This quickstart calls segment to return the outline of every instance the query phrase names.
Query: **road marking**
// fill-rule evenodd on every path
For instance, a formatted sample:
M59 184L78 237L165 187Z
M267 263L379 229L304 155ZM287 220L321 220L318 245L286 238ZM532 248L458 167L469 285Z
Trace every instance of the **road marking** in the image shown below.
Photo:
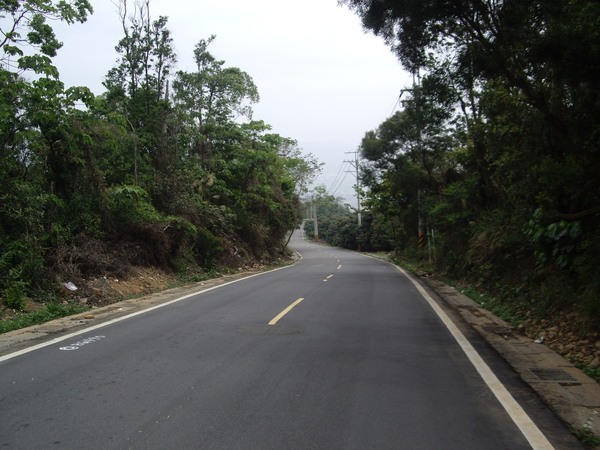
M340 270L342 266L341 263L337 268L337 270Z
M508 391L462 333L456 326L448 316L417 281L401 267L395 266L399 271L409 279L432 308L445 325L462 349L477 371L512 419L534 450L553 450L554 448L544 435Z
M328 276L322 281L326 282L335 275L332 274Z
M272 273L277 271L286 269L295 266L291 265L255 274L219 285L211 287L199 292L194 292L154 306L134 312L133 313L110 320L63 336L13 352L0 357L0 362L55 344L72 338L128 319L157 309L162 308L197 295L201 295L210 291L235 283L255 277Z
M304 298L300 298L294 302L269 322L268 325L274 325L284 316L292 309L298 304L304 300Z
M106 337L103 335L99 335L93 337L87 338L74 343L67 346L60 347L60 350L69 351L73 350L77 350L81 347L88 344L102 339Z

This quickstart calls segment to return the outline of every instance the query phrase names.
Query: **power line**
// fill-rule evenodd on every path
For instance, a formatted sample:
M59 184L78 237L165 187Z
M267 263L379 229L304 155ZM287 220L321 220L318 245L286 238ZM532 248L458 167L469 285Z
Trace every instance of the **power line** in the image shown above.
M395 111L398 106L400 106L401 98L404 92L404 90L400 90L400 92L398 96L395 100L391 108L387 109L389 111L382 120L382 122L391 116Z
M346 176L346 172L345 170L347 166L347 161L343 161L342 165L341 165L337 175L336 176L329 189L329 193L330 191L333 196L344 182ZM339 178L343 175L343 178Z
M329 190L327 191L330 191L337 182L339 178L345 163L345 161L343 161L333 181L330 186Z
M337 191L342 185L345 180L347 175L350 172L346 171L345 172L343 177L337 186L336 189L331 192L331 195L334 196Z

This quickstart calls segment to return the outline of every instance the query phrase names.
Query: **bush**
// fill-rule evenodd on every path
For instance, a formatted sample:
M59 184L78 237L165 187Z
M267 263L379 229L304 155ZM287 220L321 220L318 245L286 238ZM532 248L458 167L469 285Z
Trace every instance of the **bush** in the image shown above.
M45 270L45 262L41 250L34 245L21 240L17 240L5 245L3 249L0 244L0 250L4 250L0 255L0 271L3 275L0 276L0 289L3 289L3 298L6 305L15 310L22 310L25 305L23 300L34 288L39 288L42 283Z
M121 230L126 226L132 224L138 224L144 222L157 222L161 220L161 216L151 203L150 196L144 189L136 186L119 186L108 189L109 209L115 223L116 229Z
M214 235L209 231L201 228L202 229L198 229L198 233L195 241L194 248L196 258L201 264L205 268L209 269L213 268L215 259L223 252L222 240Z
M23 311L26 305L25 302L26 293L25 293L27 285L23 282L17 282L4 290L3 299L5 304L10 308L16 311Z

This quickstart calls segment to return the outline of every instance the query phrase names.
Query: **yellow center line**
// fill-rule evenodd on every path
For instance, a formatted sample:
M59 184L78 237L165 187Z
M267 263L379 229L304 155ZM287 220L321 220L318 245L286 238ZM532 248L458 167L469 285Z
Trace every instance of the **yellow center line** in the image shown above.
M274 325L284 316L293 308L302 301L304 300L304 298L300 298L294 302L269 322L268 325Z
M330 275L323 280L325 282L327 281L335 275L332 274Z
M342 265L340 264L337 268L337 270L341 269Z

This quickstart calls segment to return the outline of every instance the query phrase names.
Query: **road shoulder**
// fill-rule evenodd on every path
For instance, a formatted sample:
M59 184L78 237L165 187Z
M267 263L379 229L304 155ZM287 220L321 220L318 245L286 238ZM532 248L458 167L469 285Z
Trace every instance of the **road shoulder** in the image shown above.
M560 355L542 343L537 343L525 336L518 334L514 327L496 316L454 288L438 280L426 277L419 277L428 286L447 304L452 308L496 350L520 376L572 430L589 429L600 437L600 385Z
M82 313L53 320L45 323L0 334L0 358L25 349L54 340L63 336L79 332L84 333L89 329L118 318L138 313L176 300L182 297L188 297L233 282L268 272L264 270L253 270L241 272L212 279L201 282L192 283L132 299L113 303L109 305L92 309Z

